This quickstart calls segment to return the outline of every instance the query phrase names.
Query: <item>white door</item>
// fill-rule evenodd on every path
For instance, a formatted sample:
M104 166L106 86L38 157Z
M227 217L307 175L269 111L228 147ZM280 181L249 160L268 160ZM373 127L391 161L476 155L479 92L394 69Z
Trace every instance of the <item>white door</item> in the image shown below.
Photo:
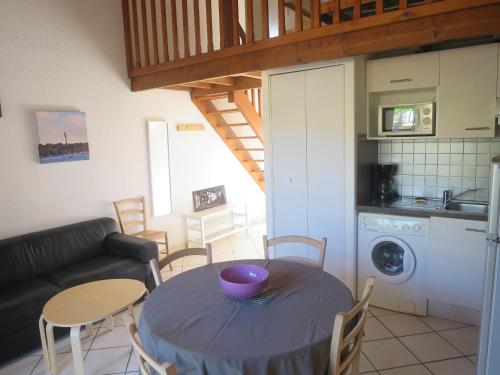
M328 239L324 270L336 275L342 275L344 271L344 247L345 216L341 213L345 212L345 190L344 180L346 164L345 159L344 98L344 66L340 65L317 69L309 70L305 72L307 137L306 141L307 149L307 162L308 232L309 236L318 239L324 237ZM318 250L310 249L310 258L317 259Z
M305 72L296 72L285 74L270 76L270 102L271 142L272 158L271 165L273 178L274 236L291 235L308 235L307 226L307 196L306 137L305 82ZM284 245L276 249L278 256L308 256L307 245Z

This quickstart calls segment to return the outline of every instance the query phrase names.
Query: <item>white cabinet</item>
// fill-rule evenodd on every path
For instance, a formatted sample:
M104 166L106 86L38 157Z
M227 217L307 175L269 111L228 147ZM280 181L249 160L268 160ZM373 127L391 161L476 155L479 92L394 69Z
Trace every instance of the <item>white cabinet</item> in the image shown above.
M346 208L345 187L346 159L345 123L345 65L339 65L282 74L269 75L269 114L267 127L268 147L270 153L266 154L268 218L269 237L285 235L304 235L319 239L325 236L328 240L325 264L325 270L342 279L345 266L344 243L346 227L345 212ZM277 250L278 255L299 255L317 259L317 251L300 245L281 245ZM354 203L348 207L354 209Z
M381 59L368 61L366 65L366 88L367 92L373 92L394 91L412 89L429 88L439 86L439 52L432 52L398 57Z
M272 170L274 224L274 236L293 234L307 236L307 200L305 194L307 190L306 147L306 130L305 123L306 119L305 106L305 72L300 72L272 76L270 80L270 121L272 125L272 133L270 141L272 149L272 157L270 161L266 154L266 161ZM300 245L288 246L287 254L307 256L308 251L307 247Z
M494 137L498 62L498 44L488 44L477 46L440 51L440 82L438 90L437 113L437 137L447 138Z
M431 217L431 248L428 254L427 262L428 268L428 297L432 300L446 303L452 305L465 307L476 310L482 309L482 294L486 255L486 222L436 217Z

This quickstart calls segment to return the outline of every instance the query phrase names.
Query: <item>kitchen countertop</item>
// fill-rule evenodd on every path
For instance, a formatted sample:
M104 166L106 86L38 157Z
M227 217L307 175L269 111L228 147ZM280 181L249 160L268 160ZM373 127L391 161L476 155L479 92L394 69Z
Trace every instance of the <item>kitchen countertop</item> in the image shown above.
M468 213L458 211L444 210L441 200L436 200L430 199L425 203L422 204L416 203L414 198L399 198L395 200L384 202L372 201L368 201L362 204L357 205L358 212L373 212L394 215L421 217L433 217L431 216L444 217L472 220L484 221L488 220L488 214Z

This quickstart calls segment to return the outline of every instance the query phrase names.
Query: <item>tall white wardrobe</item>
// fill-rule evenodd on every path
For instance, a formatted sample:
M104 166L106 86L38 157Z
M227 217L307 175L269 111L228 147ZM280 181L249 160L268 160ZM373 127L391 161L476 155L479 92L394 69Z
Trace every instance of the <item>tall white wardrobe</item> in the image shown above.
M356 120L362 121L362 108L357 108L356 103L364 103L364 61L360 59L350 59L334 62L309 65L267 72L263 81L265 112L265 137L267 228L269 238L284 235L302 235L319 239L325 236L328 240L324 269L343 281L354 290L355 286L355 167ZM303 245L281 245L275 249L277 255L299 255L317 259L317 250Z

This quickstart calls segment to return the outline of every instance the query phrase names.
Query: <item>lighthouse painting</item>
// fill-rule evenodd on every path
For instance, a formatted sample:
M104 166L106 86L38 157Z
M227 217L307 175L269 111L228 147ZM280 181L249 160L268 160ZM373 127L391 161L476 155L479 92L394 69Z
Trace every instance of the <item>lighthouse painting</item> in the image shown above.
M85 112L47 112L39 111L35 113L38 130L39 140L38 146L40 161L41 164L59 162L89 160L89 151L86 124Z

